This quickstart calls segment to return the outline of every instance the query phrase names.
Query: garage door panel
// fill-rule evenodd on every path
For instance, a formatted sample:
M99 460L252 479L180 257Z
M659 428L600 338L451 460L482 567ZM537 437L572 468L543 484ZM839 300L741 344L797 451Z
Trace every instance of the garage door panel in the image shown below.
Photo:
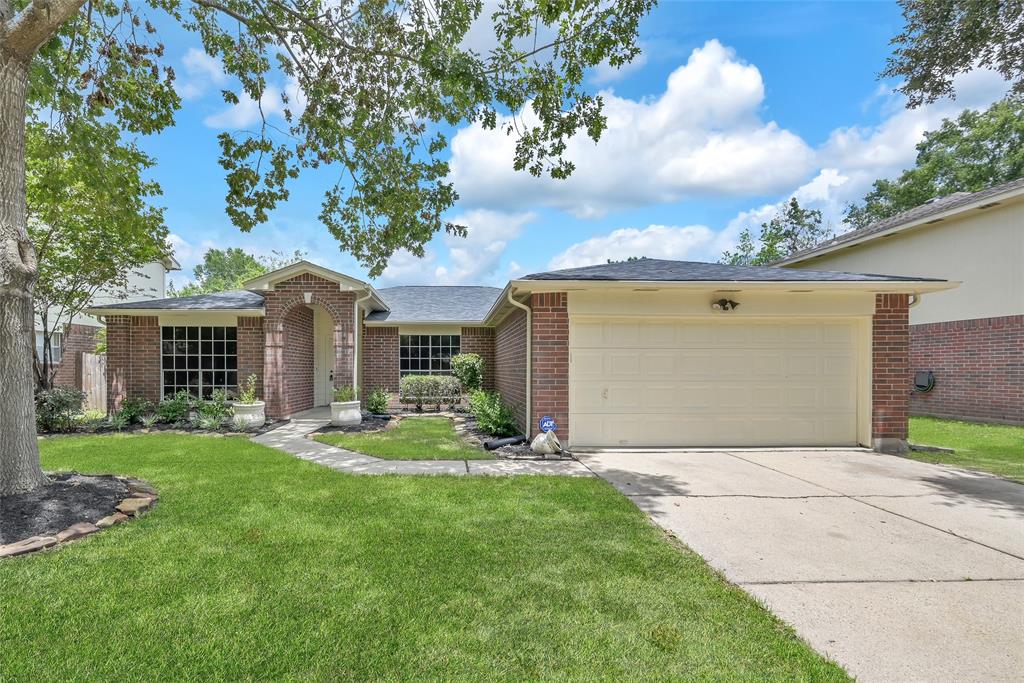
M817 320L741 321L717 319L712 321L672 320L573 321L571 325L571 418L574 445L612 447L849 445L857 443L857 327L855 321Z

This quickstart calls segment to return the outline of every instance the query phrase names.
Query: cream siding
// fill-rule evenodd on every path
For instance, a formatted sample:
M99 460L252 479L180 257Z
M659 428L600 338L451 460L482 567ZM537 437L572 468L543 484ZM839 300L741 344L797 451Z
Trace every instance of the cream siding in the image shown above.
M939 278L963 282L958 289L928 294L910 312L910 324L917 324L1017 315L1024 314L1024 201L1019 201L973 212L831 252L787 267L809 269Z

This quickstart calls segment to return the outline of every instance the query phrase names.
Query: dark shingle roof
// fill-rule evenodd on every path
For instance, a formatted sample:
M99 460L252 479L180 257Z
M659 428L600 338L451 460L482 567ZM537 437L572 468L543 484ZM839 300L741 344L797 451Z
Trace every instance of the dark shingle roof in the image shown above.
M828 251L840 245L879 233L885 232L902 225L911 223L969 204L1019 189L1024 189L1024 178L1015 180L976 192L957 192L931 201L893 216L842 234L808 249L796 253L781 260L781 263L788 263L796 259L801 259L822 252Z
M108 309L129 310L142 309L165 310L226 310L259 309L264 307L264 296L256 292L244 290L236 290L207 294L130 302L116 304L95 306L99 309Z
M825 281L848 282L893 281L920 281L932 279L923 278L840 272L784 269L762 266L734 266L710 263L653 259L648 258L638 260L597 265L540 273L524 276L522 280L568 280L621 281L748 282L762 281L777 282L818 282Z
M366 316L367 321L434 322L445 321L483 321L486 315L502 290L494 287L472 286L399 286L376 290L389 307L391 311L375 311Z

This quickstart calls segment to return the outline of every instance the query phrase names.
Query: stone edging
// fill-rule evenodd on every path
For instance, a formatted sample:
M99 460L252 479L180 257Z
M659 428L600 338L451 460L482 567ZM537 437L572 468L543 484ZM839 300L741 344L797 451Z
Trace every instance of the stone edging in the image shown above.
M0 558L19 556L65 544L93 534L105 528L125 522L134 517L138 517L153 506L159 498L157 491L149 484L141 480L128 477L114 476L127 486L129 495L115 506L115 512L93 523L86 521L76 523L52 536L34 536L12 543L0 546Z

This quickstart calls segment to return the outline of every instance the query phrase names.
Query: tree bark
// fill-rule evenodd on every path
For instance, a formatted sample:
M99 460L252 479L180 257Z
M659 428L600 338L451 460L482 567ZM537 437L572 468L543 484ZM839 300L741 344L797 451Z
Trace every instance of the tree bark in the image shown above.
M25 184L25 128L28 61L8 52L0 40L0 495L30 490L48 482L41 469L36 434L33 367L34 331L32 295L37 273L36 257L27 232Z

